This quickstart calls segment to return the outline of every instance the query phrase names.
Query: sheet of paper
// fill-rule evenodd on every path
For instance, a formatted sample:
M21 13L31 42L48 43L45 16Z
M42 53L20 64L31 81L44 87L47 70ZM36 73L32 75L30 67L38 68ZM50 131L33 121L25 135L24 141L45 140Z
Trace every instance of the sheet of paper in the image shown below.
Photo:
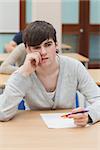
M71 118L72 119L66 118L62 118L61 116L65 114L63 113L50 113L46 114L40 114L40 115L47 126L49 128L73 128L77 126L74 124L74 120Z

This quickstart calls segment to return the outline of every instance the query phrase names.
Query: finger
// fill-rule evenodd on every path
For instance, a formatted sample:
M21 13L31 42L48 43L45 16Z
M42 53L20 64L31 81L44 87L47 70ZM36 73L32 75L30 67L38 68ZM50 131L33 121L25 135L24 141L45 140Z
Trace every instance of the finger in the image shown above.
M30 59L32 64L36 66L38 66L39 62L40 64L41 58L41 54L40 56L39 52L34 52L36 53L31 53L31 58Z
M81 122L87 122L89 120L86 118L81 118L79 119L75 119L73 120L80 123Z
M79 119L74 118L74 120L75 124L80 125L84 125L88 123L88 117L84 117L86 118L77 118Z
M68 118L72 118L77 119L84 118L88 117L88 113L79 113L77 114L72 114L68 116Z
M83 118L83 115L85 114L80 113L76 114L68 115L68 118L75 118L73 119Z
M75 124L80 127L83 127L87 125L87 123L85 122L78 122L74 121L74 125Z
M33 60L32 59L31 64L34 68L35 65L36 68L36 62L37 61Z
M84 108L79 107L74 109L73 108L72 113L79 112L84 110Z
M40 53L38 52L36 52L36 57L37 55L36 60L36 66L37 66L41 63L42 59Z

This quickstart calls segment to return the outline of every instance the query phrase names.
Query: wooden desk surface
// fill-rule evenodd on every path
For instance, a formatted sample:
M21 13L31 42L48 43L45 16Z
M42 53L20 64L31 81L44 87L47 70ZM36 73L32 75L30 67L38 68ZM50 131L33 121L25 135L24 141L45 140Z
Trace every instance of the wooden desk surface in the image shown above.
M99 150L100 148L100 122L97 123L91 126L84 128L73 128L67 129L69 128L61 129L48 129L47 127L42 120L40 116L40 113L46 113L49 111L21 111L23 112L18 112L18 113L13 119L8 122L0 122L0 150ZM62 111L51 111L54 112L65 112L64 110Z
M88 70L90 74L97 84L98 85L100 86L100 69L88 69Z
M0 53L0 62L2 62L6 60L6 59L9 55L9 53Z
M11 75L0 74L0 88L4 88L7 81L10 76Z
M72 47L70 45L66 44L61 44L61 48L64 49L71 49Z
M66 56L71 57L80 61L84 63L85 62L87 62L88 64L89 60L87 57L86 57L77 53L62 53L62 55Z

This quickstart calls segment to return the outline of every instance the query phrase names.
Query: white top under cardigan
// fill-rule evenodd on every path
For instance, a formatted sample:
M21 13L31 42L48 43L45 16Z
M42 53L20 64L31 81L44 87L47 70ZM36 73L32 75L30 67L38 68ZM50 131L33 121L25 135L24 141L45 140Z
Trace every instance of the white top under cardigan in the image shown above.
M59 56L60 70L57 83L57 87L56 87L54 100L51 99L48 94L44 87L36 75L35 72L31 75L28 77L23 77L18 71L13 74L8 81L7 85L4 92L0 97L0 119L1 121L5 121L10 119L15 115L17 111L17 107L21 99L22 100L24 96L26 101L26 102L30 109L34 110L47 109L52 109L69 108L73 108L74 102L75 100L76 90L78 90L84 95L86 99L91 105L88 106L89 111L89 115L90 115L94 123L100 120L100 89L95 83L88 73L86 69L82 64L82 63L66 56Z

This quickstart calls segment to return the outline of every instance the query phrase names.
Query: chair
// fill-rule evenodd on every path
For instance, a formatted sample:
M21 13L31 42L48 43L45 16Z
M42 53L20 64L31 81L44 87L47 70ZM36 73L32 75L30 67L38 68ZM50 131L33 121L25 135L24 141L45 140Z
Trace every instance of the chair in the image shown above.
M25 104L24 100L21 100L21 101L18 106L18 110L25 110L25 107L24 102Z

